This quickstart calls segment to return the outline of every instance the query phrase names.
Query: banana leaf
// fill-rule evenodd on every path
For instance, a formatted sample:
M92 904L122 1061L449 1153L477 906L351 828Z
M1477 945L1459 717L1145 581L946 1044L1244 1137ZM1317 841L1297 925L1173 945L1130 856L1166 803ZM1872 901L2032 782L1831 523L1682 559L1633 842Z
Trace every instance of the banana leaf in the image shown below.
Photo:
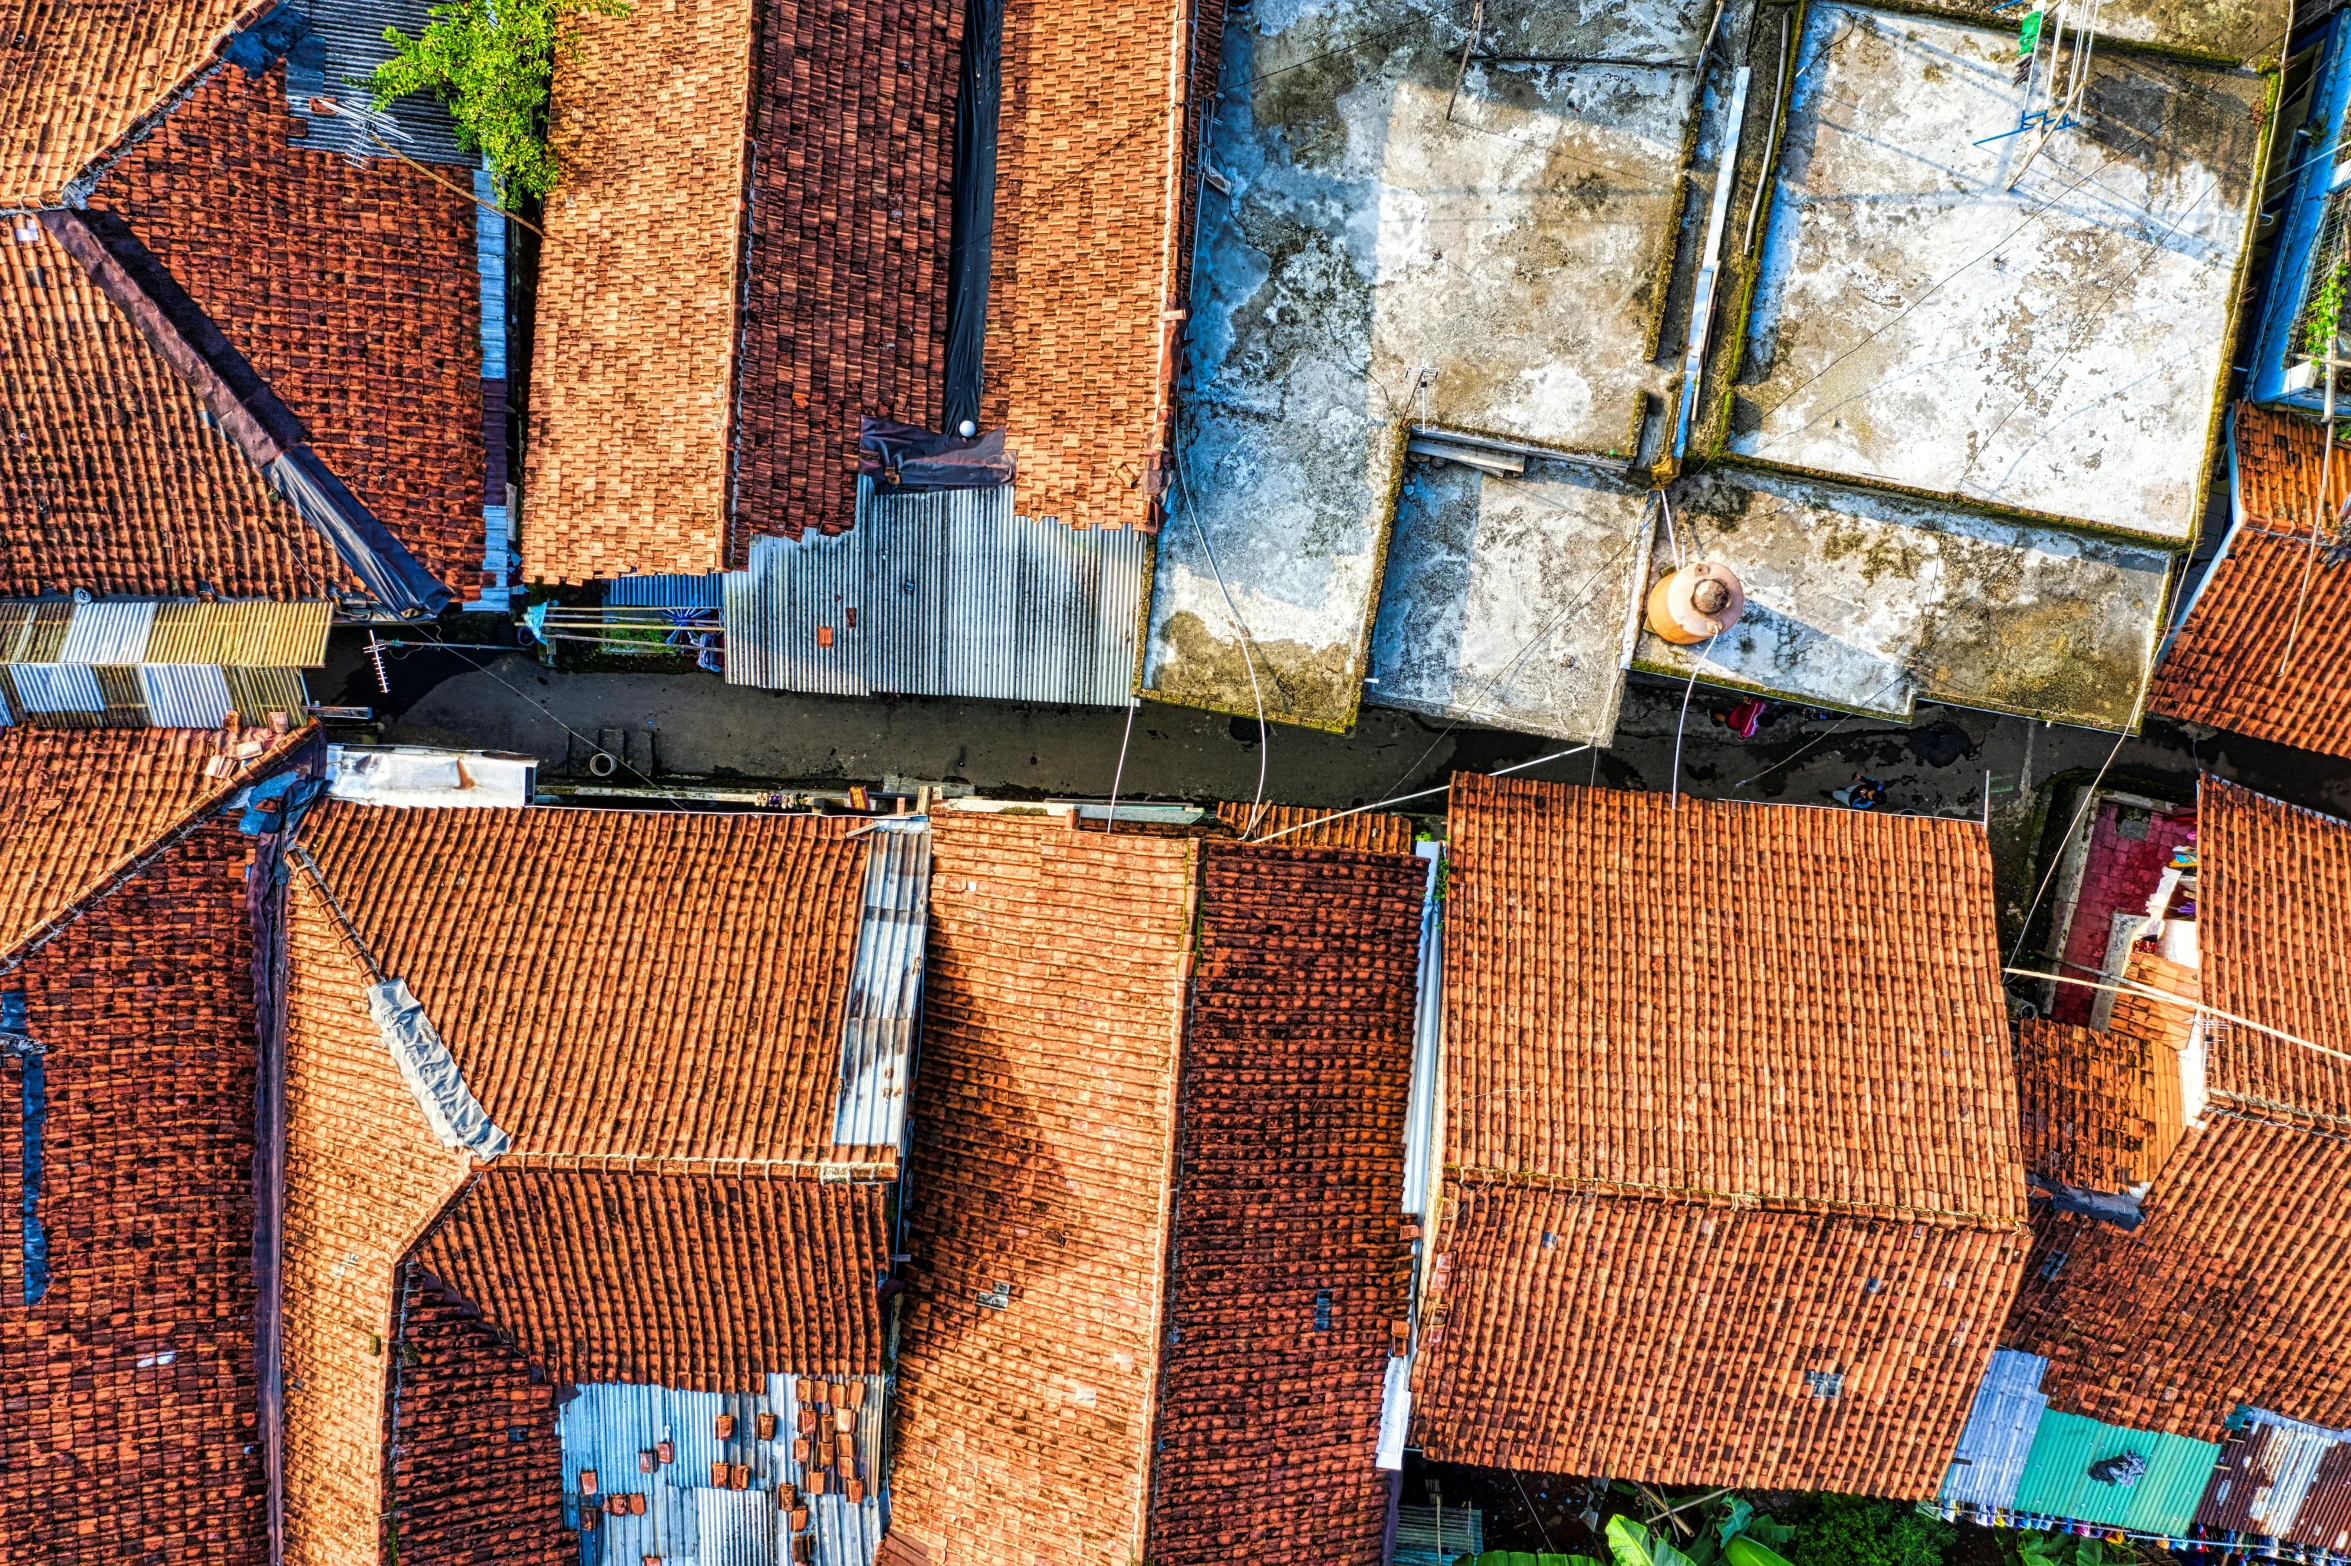
M1746 1531L1753 1514L1753 1505L1743 1497L1733 1497L1718 1524L1716 1531L1719 1542L1726 1546L1733 1537Z
M1743 1534L1730 1539L1725 1547L1725 1559L1729 1566L1791 1566L1785 1558L1753 1537Z
M1692 1566L1688 1557L1662 1536L1653 1536L1646 1527L1626 1516L1619 1515L1610 1519L1606 1529L1606 1537L1617 1566Z

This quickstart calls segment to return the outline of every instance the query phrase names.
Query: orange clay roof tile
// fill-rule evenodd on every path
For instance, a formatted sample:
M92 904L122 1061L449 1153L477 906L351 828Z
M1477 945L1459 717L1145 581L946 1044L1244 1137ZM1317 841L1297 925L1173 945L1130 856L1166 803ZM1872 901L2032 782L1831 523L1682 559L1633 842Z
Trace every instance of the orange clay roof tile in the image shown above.
M640 7L628 17L580 16L577 49L555 68L548 138L568 177L548 202L536 313L526 491L532 498L520 531L525 578L575 583L632 573L709 572L726 566L727 471L754 9L748 0L683 0Z
M330 545L272 490L264 477L208 419L200 399L44 227L34 225L30 243L16 240L13 227L0 235L0 364L6 365L10 393L0 405L0 598L77 588L103 594L192 594L203 588L231 597L322 597L350 579Z
M1219 822L1237 834L1247 834L1254 816L1254 838L1262 839L1281 834L1276 841L1284 847L1340 847L1386 854L1412 854L1416 835L1411 819L1405 816L1373 811L1345 815L1333 810L1277 805L1253 805L1249 802L1223 801L1216 806Z
M2341 757L2351 753L2351 574L2351 564L2335 561L2330 548L2343 501L2351 492L2351 447L2337 441L2334 461L2326 463L2318 424L2241 404L2235 413L2238 484L2244 520L2203 586L2152 682L2147 704L2154 713ZM2327 498L2318 496L2322 466L2327 467Z
M100 891L175 830L192 824L250 780L251 769L221 778L205 776L205 764L221 751L218 734L169 730L41 730L17 725L0 730L0 959Z
M2023 1262L2024 1177L1986 848L1977 829L1957 822L1638 795L1459 776L1452 800L1445 985L1447 1202L1434 1240L1415 1420L1430 1457L1690 1483L1933 1494Z
M2019 1025L2018 1044L2022 1121L2027 1169L2049 1179L2114 1193L2153 1179L2180 1134L2177 1055L2122 1027L2105 1031L2033 1018ZM2165 1080L2170 1084L2168 1117L2161 1112Z
M214 48L244 13L262 8L250 0L77 0L71 4L40 4L20 0L0 23L0 209L62 205L66 186L212 59Z

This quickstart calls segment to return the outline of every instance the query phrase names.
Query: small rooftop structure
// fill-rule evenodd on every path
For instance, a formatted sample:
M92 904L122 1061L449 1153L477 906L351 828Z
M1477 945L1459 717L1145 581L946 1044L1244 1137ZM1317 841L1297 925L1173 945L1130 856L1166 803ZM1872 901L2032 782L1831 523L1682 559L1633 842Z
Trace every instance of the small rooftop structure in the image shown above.
M1422 864L1409 856L1083 829L1049 818L961 810L940 813L924 1060L928 1100L961 1109L918 1118L911 1248L919 1258L905 1323L888 1563L1007 1558L1042 1538L1078 1555L1186 1563L1250 1558L1375 1559L1390 1488L1375 1459L1383 1387L1406 1342L1402 1185ZM1293 1243L1299 1224L1318 1236L1306 1252Z
M1578 17L1554 12L1488 19L1457 95L1452 86L1470 40L1461 17L1398 30L1393 14L1360 5L1264 15L1226 51L1224 96L1208 150L1220 182L1207 198L1192 321L1179 519L1162 540L1144 685L1161 698L1343 731L1353 723L1409 428L1622 461L1635 453L1644 393L1663 393L1669 377L1654 364L1699 92L1696 66L1710 8L1696 0L1639 0Z
M2248 335L2250 366L2245 393L2254 402L2320 414L2327 404L2323 378L2310 363L2314 349L2326 349L2325 330L2317 325L2320 299L2342 247L2345 218L2351 215L2351 180L2341 148L2341 135L2351 111L2351 26L2338 12L2320 22L2314 39L2281 77L2280 133L2290 135L2282 160L2274 158L2284 199L2271 203L2277 210L2276 249L2261 310ZM2335 401L2341 407L2346 401L2340 380Z
M1428 1460L1614 1476L1668 1485L1823 1489L1920 1499L1934 1493L2024 1266L2026 1202L1986 844L1973 823L1632 794L1458 775L1453 786L1445 953L1440 1193L1424 1273L1412 1427Z
M2351 759L2351 567L2341 557L2343 503L2351 494L2351 445L2337 441L2330 461L2320 424L2284 413L2241 404L2233 413L2229 439L2234 490L2231 526L2220 551L2184 605L2150 691L2149 708L2162 715Z
M2258 177L2268 85L2261 77L2148 53L2100 47L2091 61L2083 125L2057 133L2028 165L2036 134L2017 135L2017 31L1835 3L1805 12L1726 450L1742 458L2183 545L2194 538Z

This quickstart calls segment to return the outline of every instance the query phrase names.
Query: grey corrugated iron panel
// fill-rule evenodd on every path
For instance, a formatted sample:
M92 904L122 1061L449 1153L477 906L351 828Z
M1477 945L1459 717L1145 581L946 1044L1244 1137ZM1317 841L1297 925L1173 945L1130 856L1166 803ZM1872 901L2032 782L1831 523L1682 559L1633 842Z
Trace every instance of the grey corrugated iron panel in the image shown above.
M2012 1350L1996 1350L1980 1383L1950 1465L1940 1499L1948 1504L1966 1504L1996 1510L2007 1509L2014 1498L2049 1400L2038 1390L2047 1364L2046 1358Z
M837 1489L809 1500L817 1566L872 1566L887 1519L885 1430L893 1380L885 1376L861 1377L866 1389L857 1420L858 1471L865 1482L865 1498L853 1507ZM768 1383L770 1400L780 1401L784 1414L781 1430L787 1437L797 1426L799 1406L797 1399L798 1378L771 1376ZM801 1466L792 1461L788 1438L778 1442L785 1479L806 1492ZM852 1378L811 1378L835 1383Z
M1442 906L1435 893L1443 844L1418 844L1416 851L1426 862L1411 1078L1406 1126L1404 1211L1418 1217L1428 1213L1430 1174L1436 1164L1436 1114L1442 1034L1443 935Z
M83 664L17 664L11 669L22 710L28 714L103 713L108 706L93 669Z
M158 603L152 599L79 604L75 608L55 661L65 664L125 666L146 662Z
M717 608L722 604L725 572L678 574L654 574L618 577L605 582L604 604L610 607Z
M1016 516L1010 488L880 496L861 480L856 525L841 536L755 540L749 570L728 574L724 605L729 683L843 695L890 692L1091 705L1122 705L1131 691L1137 656L1136 634L1149 537L1133 530L1082 530Z
M774 1566L779 1528L778 1505L766 1491L735 1491L704 1488L692 1492L696 1502L697 1566Z
M392 47L382 39L386 27L396 27L411 38L422 34L433 0L293 0L327 44L324 72L306 73L288 66L287 88L290 112L309 120L305 146L334 151L351 158L376 158L388 155L361 133L357 121L347 116L311 115L307 102L311 95L327 96L349 109L367 111L372 97L365 84L378 64L392 57ZM455 126L446 109L428 93L400 99L387 113L367 115L377 134L409 157L428 163L467 165L476 162L458 146Z
M138 665L137 673L151 726L162 728L208 729L220 727L233 705L222 669L209 665L147 664Z
M869 835L862 914L845 1013L834 1143L842 1147L903 1149L909 1079L924 957L931 842L926 824L884 822Z
M488 169L476 168L471 176L475 199L476 261L480 288L482 361L481 376L486 380L502 380L508 376L506 297L508 278L506 260L507 233L505 216L495 208L495 183Z
M2324 1539L2302 1537L2301 1513L2312 1511L2312 1522L2324 1529L2327 1521L2320 1514L2337 1509L2341 1501L2334 1494L2324 1494L2318 1507L2307 1503L2329 1457L2351 1446L2351 1435L2257 1410L2249 1412L2246 1425L2228 1440L2208 1482L2194 1519L2198 1524L2233 1532L2323 1544ZM2339 1457L2333 1466L2339 1473L2345 1464Z

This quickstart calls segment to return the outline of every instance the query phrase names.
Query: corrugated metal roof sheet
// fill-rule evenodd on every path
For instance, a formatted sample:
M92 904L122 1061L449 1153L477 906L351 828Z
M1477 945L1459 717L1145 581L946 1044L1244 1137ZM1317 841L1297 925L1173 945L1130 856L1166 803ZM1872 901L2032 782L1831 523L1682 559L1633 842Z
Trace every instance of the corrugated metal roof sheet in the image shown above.
M150 723L153 727L203 729L219 727L233 706L227 683L220 668L207 665L149 664L140 665L137 672Z
M926 821L916 818L904 823L886 821L869 837L862 915L846 1009L834 1141L839 1147L905 1149L907 1091L924 958L931 843Z
M1412 1069L1406 1123L1404 1211L1422 1217L1429 1212L1429 1184L1435 1156L1438 1065L1442 1040L1443 994L1443 909L1435 893L1443 845L1435 842L1418 845L1415 851L1427 861L1428 877L1422 917Z
M0 663L55 663L75 606L68 599L0 602Z
M1133 689L1150 536L1126 529L1083 529L1017 517L1011 488L880 497L861 479L856 524L846 534L755 540L749 570L727 573L724 605L729 683L829 694L927 694L1093 705L1121 705Z
M723 602L726 572L658 574L625 576L609 580L605 585L605 605L610 607L717 608Z
M588 1384L557 1411L567 1523L578 1526L582 1470L596 1473L596 1505L605 1495L642 1493L648 1498L645 1515L599 1518L604 1560L631 1563L648 1555L709 1566L757 1566L789 1560L788 1515L779 1507L776 1489L786 1483L805 1493L806 1476L790 1452L798 1421L797 1378L771 1374L762 1394L701 1393L619 1383ZM839 1493L807 1498L818 1566L872 1566L886 1513L884 1429L891 1385L888 1377L829 1378L827 1385L862 1378L865 1390L857 1421L858 1472L867 1477L867 1496L854 1507ZM714 1462L747 1468L746 1490L710 1486ZM657 1451L663 1439L673 1442L672 1461L642 1472L640 1454ZM757 1434L760 1413L776 1415L776 1438L762 1441ZM716 1433L719 1414L733 1415L733 1432L723 1441Z
M2220 1449L2216 1444L2166 1434L2128 1429L2053 1410L2044 1413L2014 1497L2014 1508L2021 1512L2067 1518L2170 1536L2187 1532ZM2132 1451L2146 1458L2146 1472L2128 1486L2102 1482L2089 1476L2090 1466Z
M11 668L21 707L26 714L83 713L103 712L107 706L93 670L87 666L64 664L19 664Z
M2194 1522L2203 1527L2338 1548L2351 1544L2343 1535L2351 1526L2351 1487L2343 1481L2351 1469L2351 1435L2256 1410L2250 1412L2245 1427L2227 1442L2205 1488Z
M2049 1399L2038 1389L2048 1361L2040 1356L2009 1350L1996 1350L1980 1383L1939 1499L1948 1504L1961 1504L2006 1511L2014 1501Z
M88 665L134 665L145 661L157 605L153 599L76 604L57 658L58 663Z
M394 52L382 37L386 28L395 26L413 38L425 29L432 0L295 0L295 5L327 43L324 71L304 72L289 62L287 85L290 111L310 121L305 145L335 151L354 159L387 156L361 134L358 121L347 115L311 115L307 102L311 95L329 96L348 109L368 110L371 99L365 87L351 85L353 77L363 82ZM407 155L422 162L462 165L473 163L458 147L455 127L446 109L428 93L401 99L387 113L370 113L367 120L381 137Z

